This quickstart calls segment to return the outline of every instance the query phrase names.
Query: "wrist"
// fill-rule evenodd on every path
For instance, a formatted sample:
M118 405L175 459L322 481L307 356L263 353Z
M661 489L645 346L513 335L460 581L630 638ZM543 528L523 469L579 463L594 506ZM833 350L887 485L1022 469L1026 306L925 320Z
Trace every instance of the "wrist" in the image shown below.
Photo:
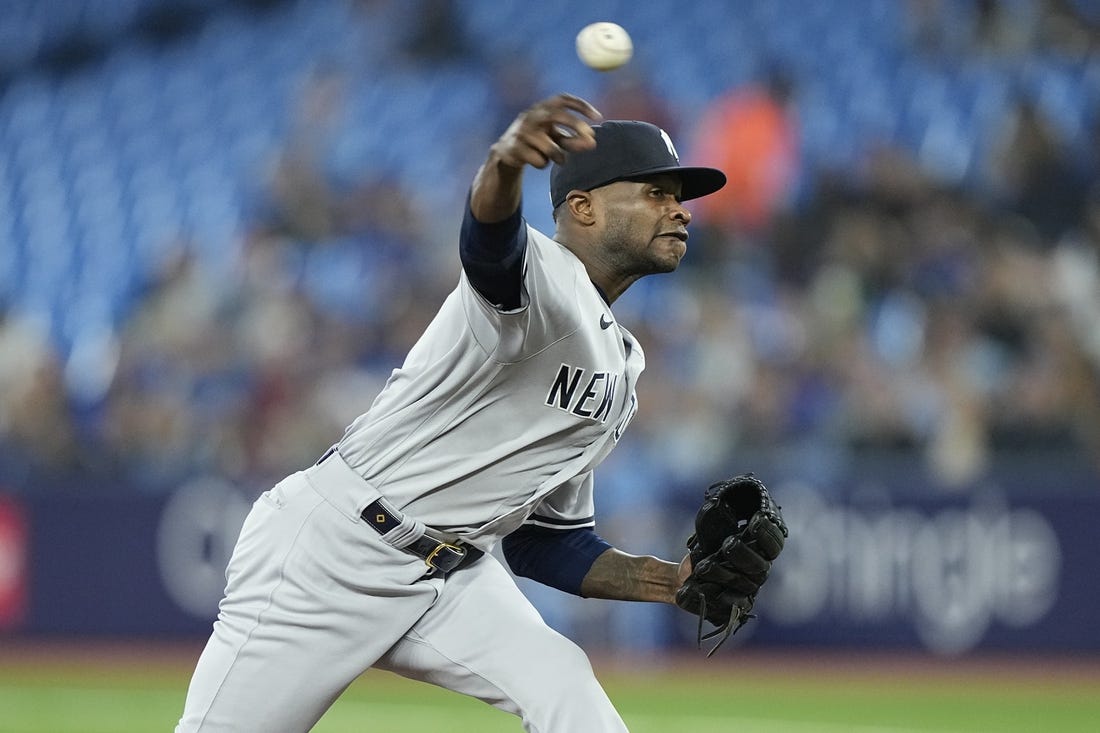
M478 172L472 185L470 201L471 212L476 220L483 223L497 223L510 217L518 210L522 197L522 166L518 168L508 164L497 153L491 153L489 158Z
M680 585L678 575L680 566L676 563L662 560L652 556L634 556L611 548L598 558L582 582L582 592L583 596L619 600L675 603L675 594Z

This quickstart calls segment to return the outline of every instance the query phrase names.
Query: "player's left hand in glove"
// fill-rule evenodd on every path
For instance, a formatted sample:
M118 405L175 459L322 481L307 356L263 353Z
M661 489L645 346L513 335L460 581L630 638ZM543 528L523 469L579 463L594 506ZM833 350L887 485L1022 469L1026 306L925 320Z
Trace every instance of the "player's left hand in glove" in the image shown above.
M687 541L691 572L676 593L676 605L699 616L698 642L721 635L720 639L710 651L708 657L750 618L757 592L767 579L772 564L783 548L788 531L778 506L762 482L749 473L713 484L705 491L703 503L695 517L695 531ZM704 636L702 629L704 619L718 628Z

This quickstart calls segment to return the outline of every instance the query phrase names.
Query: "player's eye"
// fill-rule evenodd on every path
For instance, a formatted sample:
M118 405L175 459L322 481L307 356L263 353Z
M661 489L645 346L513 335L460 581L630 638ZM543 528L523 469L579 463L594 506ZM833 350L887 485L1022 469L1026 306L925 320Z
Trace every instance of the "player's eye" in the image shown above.
M649 195L654 198L659 199L671 198L679 202L681 201L680 197L674 190L658 187L654 187L649 191Z

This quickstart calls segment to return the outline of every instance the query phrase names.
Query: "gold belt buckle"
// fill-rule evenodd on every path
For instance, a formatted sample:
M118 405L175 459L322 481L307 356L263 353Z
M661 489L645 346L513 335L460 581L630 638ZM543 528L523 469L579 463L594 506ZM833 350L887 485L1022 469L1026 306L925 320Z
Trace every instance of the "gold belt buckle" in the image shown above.
M431 568L445 572L449 572L455 568L466 555L467 551L465 547L444 542L440 542L425 559L426 564ZM442 556L441 553L447 553Z

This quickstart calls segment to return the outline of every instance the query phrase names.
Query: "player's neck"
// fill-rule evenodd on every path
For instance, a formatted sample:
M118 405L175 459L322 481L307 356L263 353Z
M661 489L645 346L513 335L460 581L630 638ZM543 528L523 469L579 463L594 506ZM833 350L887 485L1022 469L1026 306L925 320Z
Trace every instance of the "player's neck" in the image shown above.
M579 242L559 227L555 234L555 240L572 252L582 263L590 279L606 302L610 305L643 275L629 273L607 256L604 251L583 241Z
M612 304L641 276L625 274L610 264L594 255L592 250L585 250L569 249L580 259L585 268L590 279L608 305Z

